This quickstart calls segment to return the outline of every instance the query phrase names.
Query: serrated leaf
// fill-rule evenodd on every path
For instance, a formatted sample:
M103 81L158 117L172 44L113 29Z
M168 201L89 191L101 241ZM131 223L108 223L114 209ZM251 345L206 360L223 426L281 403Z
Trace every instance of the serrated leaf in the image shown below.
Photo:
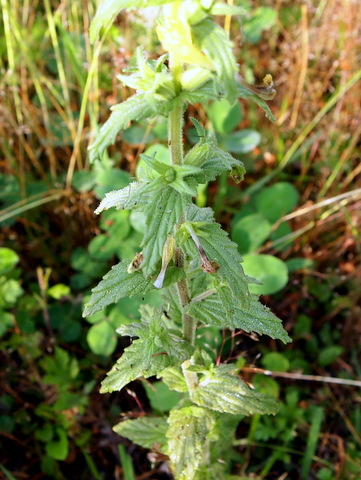
M176 335L168 331L162 324L161 318L156 313L149 325L140 323L137 332L139 339L134 341L130 346L125 349L123 354L107 375L106 379L102 382L101 393L103 393L121 390L125 385L134 380L141 377L147 378L158 374L166 368L179 365L189 358L194 349L190 344Z
M114 207L118 210L132 209L141 202L141 199L145 185L140 182L132 182L127 186L119 190L114 190L106 193L105 197L95 211L96 214L100 214L104 210Z
M189 304L186 308L186 312L201 322L205 324L213 325L222 328L241 329L247 332L255 332L259 334L265 334L274 339L278 339L285 343L289 343L291 340L287 333L283 328L281 320L276 317L268 308L260 303L257 296L253 296L249 308L240 308L236 301L228 305L228 309L225 308L218 294L216 293L200 301Z
M200 209L194 205L190 205L186 213L186 218L191 223L208 258L212 262L216 262L218 267L215 275L219 277L221 281L227 285L233 294L239 301L242 307L248 308L250 303L250 296L247 283L248 283L241 265L242 258L238 252L236 244L229 239L228 233L221 229L220 225L214 222L213 213L210 209ZM189 238L185 244L185 249L189 251L192 258L197 258L198 252L194 245L192 238Z
M90 27L90 40L93 44L97 38L102 27L108 27L123 8L144 8L150 6L156 6L167 3L169 3L173 0L103 0L99 6Z
M247 384L231 373L231 371L234 367L230 365L220 365L209 370L199 375L199 384L190 392L191 400L198 405L204 407L221 412L224 412L236 415L271 414L276 414L278 410L278 406L276 400L272 397L258 393L251 389Z
M141 417L136 419L126 420L114 426L113 429L117 434L129 439L134 443L150 449L156 446L157 449L164 449L167 443L166 434L168 429L168 425L166 417Z
M173 235L174 226L176 225L185 209L186 204L190 201L189 197L182 195L171 187L169 186L164 188L150 199L146 212L147 218L147 228L142 242L144 259L142 264L142 268L146 277L154 272L155 268L162 256L163 247L167 237Z
M202 166L202 171L204 178L204 183L206 182L215 180L215 178L225 171L232 171L231 175L235 182L238 183L244 179L245 169L243 162L235 158L229 153L219 148L214 148Z
M170 411L169 420L168 418L169 428L166 435L168 439L168 454L170 458L172 469L177 480L189 480L193 478L198 468L207 457L208 452L208 448L205 448L209 434L214 424L214 417L210 411L196 406L192 406Z
M230 103L234 103L237 97L237 91L235 79L235 74L237 70L237 66L235 58L232 51L232 44L226 32L214 22L209 17L192 26L192 34L194 42L208 55L214 64L222 86L225 92L226 96Z
M141 271L137 271L132 273L128 273L129 260L124 260L112 267L112 268L103 278L99 284L93 289L91 296L88 302L85 306L83 314L84 317L92 315L95 312L104 308L111 303L115 303L122 297L128 297L154 289L151 279L145 279Z
M142 376L147 377L158 374L166 368L179 365L191 356L195 348L184 340L176 333L168 328L167 321L162 312L149 306L142 306L141 311L142 321L128 325L123 325L116 330L122 334L136 336L140 338L134 341L130 346L126 348L122 356L113 367L106 378L103 382L101 392L105 392L119 390L131 381Z
M163 382L166 383L169 388L174 391L181 392L187 392L188 388L181 368L179 367L171 367L173 368L168 368L161 372L158 378L162 378Z
M97 159L102 157L105 149L110 145L114 143L117 135L122 129L126 128L129 122L133 120L138 120L154 116L155 114L148 102L144 94L140 94L129 97L126 101L113 107L111 115L98 132L93 143L88 147L90 162L92 163Z
M255 103L265 112L266 116L270 121L275 122L276 120L270 108L266 102L261 98L245 86L239 83L237 83L237 92L238 98L242 98L251 100Z

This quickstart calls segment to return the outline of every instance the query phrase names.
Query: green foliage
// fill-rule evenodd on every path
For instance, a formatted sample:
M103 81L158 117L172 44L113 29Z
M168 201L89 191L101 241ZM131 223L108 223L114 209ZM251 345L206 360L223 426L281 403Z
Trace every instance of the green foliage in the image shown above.
M107 209L134 210L129 218L139 222L137 229L142 233L141 248L132 260L121 259L93 290L83 312L92 324L88 333L88 343L94 353L106 355L114 349L109 310L111 304L157 289L163 289L163 309L141 306L141 318L135 322L120 320L117 333L134 338L102 383L101 392L117 391L138 378L156 376L164 381L146 387L153 408L169 414L167 419L141 418L120 423L114 430L147 448L157 445L169 458L176 479L227 478L227 468L218 464L218 455L226 455L222 427L229 424L233 433L240 415L276 414L278 406L274 398L254 390L239 378L233 365L215 365L202 344L195 350L195 336L198 322L221 329L226 328L266 334L285 343L291 341L280 321L249 292L255 292L257 281L245 275L239 248L215 220L211 208L198 208L191 199L197 195L200 185L229 173L237 183L243 180L245 171L242 161L232 156L227 150L239 155L252 151L260 142L262 136L254 130L232 131L241 120L240 106L233 104L238 96L254 101L273 119L265 100L275 96L271 76L265 76L264 87L252 87L236 76L237 66L228 35L212 18L212 14L245 13L242 9L217 3L194 0L187 2L117 2L106 0L99 8L91 27L91 37L94 42L102 27L107 28L122 8L167 4L157 19L157 34L167 54L150 61L139 47L136 54L136 66L129 69L129 75L118 75L119 80L137 92L127 100L113 107L111 116L99 131L89 149L91 160L102 159L106 149L130 122L163 115L168 117L170 154L161 146L155 145L141 155L136 180L106 194L95 213L108 216ZM198 141L184 156L181 136L182 114L187 104L201 102L207 105L209 99L215 102L207 107L225 150L219 147L215 133L209 133L193 118ZM274 214L270 220L263 210L264 200L260 197L258 217L239 221L238 236L251 231L258 222L258 237L245 247L246 254L257 247L270 235ZM98 262L116 250L110 239L125 239L124 228L113 232L109 230L90 243L89 254ZM261 273L267 290L275 278L269 279L276 258L271 257L271 266ZM132 142L141 133L128 130L126 139ZM276 278L283 286L287 278L287 267L286 274Z

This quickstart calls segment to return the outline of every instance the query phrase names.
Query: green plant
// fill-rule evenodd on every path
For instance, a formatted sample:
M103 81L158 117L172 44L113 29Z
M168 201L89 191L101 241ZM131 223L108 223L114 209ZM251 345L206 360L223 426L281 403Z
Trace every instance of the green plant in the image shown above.
M162 290L163 305L159 308L140 305L140 321L122 323L116 332L136 339L127 347L102 384L101 392L118 391L133 380L155 376L163 381L169 390L180 394L170 398L170 406L159 408L163 412L170 409L168 416L146 417L124 421L115 427L116 432L147 448L154 448L169 456L171 467L177 479L230 478L233 436L241 416L257 414L275 414L278 408L275 397L252 390L239 376L239 364L215 364L205 349L205 345L195 345L198 323L217 328L240 329L268 335L285 343L291 341L281 323L248 287L258 281L245 275L237 247L215 221L212 210L196 206L191 199L197 195L198 187L229 171L237 183L243 179L244 169L242 162L217 146L215 135L207 132L196 119L192 119L199 140L187 153L183 153L182 132L183 114L187 104L226 100L232 105L239 98L247 98L259 105L271 120L272 114L264 99L272 98L275 93L271 77L266 75L263 87L251 87L236 76L237 67L228 35L213 19L213 15L243 14L242 8L212 1L196 0L185 2L164 0L115 2L106 0L100 6L91 26L91 40L95 41L102 27L108 28L121 8L163 5L157 21L157 33L166 53L155 60L147 59L141 48L137 52L137 66L130 69L131 76L119 75L119 79L126 85L136 89L137 93L112 109L112 114L100 130L90 148L90 158L93 162L101 158L120 130L124 129L130 121L139 121L161 115L168 117L169 155L143 153L137 169L137 180L121 189L107 193L97 209L96 214L113 207L119 210L134 210L146 219L140 252L132 259L121 259L93 290L83 312L83 316L94 316L100 310L105 318L109 313L109 305L123 298Z

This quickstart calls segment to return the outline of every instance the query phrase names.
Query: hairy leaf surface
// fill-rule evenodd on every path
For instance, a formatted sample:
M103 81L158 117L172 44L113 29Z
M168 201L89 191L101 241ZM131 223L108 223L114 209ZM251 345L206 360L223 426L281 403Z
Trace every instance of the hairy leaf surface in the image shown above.
M154 272L155 268L162 256L163 247L167 237L174 234L174 228L185 208L186 204L190 201L190 197L182 195L172 187L168 186L152 197L147 207L146 213L147 217L147 228L142 243L144 260L142 264L142 268L146 277Z
M234 103L237 97L237 92L235 78L235 74L237 70L237 65L232 50L232 43L225 31L209 18L207 18L192 26L192 33L194 41L211 59L215 66L223 88L230 103Z
M167 385L171 390L179 392L187 392L188 390L186 382L181 367L174 367L172 368L168 368L161 372L161 374L157 377L162 379Z
M257 413L264 414L276 414L278 410L278 406L276 400L272 397L258 393L250 389L247 384L231 373L234 367L230 365L221 365L217 367L214 367L200 375L198 386L190 393L192 401L199 405L216 411L239 415L252 415Z
M167 443L166 434L168 427L167 419L164 417L139 417L141 418L125 420L114 426L113 429L117 434L129 439L136 444L140 445L145 448L151 449L153 446L157 446L157 449L164 449Z
M213 213L209 208L201 209L192 204L187 210L187 220L191 222L196 234L199 238L201 244L209 260L218 264L216 275L229 287L233 294L239 301L242 307L248 308L250 304L250 296L247 285L248 283L241 264L242 258L238 252L236 244L230 240L227 233L222 229L220 225L214 222ZM188 249L192 258L197 258L197 250L194 246L193 238L189 238L185 244L185 248Z
M133 324L131 328L140 338L134 341L130 346L125 349L123 354L107 375L106 379L102 383L101 392L119 391L128 383L140 377L148 377L159 374L166 368L171 367L178 366L192 355L194 347L174 333L171 333L166 327L159 312L154 311L153 315L148 322L139 322L138 328ZM124 330L128 327L124 325Z
M169 428L166 435L168 439L168 449L172 467L176 478L179 480L188 480L193 478L196 471L207 455L207 448L205 448L209 434L214 424L214 418L212 414L209 410L195 406L191 406L171 411L169 417Z
M285 343L289 343L291 340L282 325L282 322L271 312L269 308L260 303L257 296L252 296L251 304L249 308L240 308L237 301L232 303L227 311L217 293L214 294L198 302L190 303L186 308L187 313L205 324L213 325L222 328L241 329L247 332L255 332L259 334L265 334L274 339L278 339Z
M94 141L88 149L89 151L90 162L102 157L105 150L108 146L114 143L117 135L122 129L126 128L129 122L133 120L138 120L154 116L155 114L149 105L147 100L144 94L140 94L129 97L126 101L113 107L111 115L98 132Z
M150 279L146 279L141 271L136 271L132 273L128 273L129 260L124 260L112 267L112 268L103 278L101 281L92 291L91 297L85 307L83 314L84 317L90 316L97 311L103 309L108 305L117 302L120 298L128 296L130 297L140 293L144 294L146 292L153 289L152 280Z
M143 184L140 182L132 182L127 186L119 190L114 190L109 192L105 194L105 198L101 202L97 209L95 211L96 214L100 214L104 210L114 207L119 210L131 209L140 204L142 200L142 196L145 184Z

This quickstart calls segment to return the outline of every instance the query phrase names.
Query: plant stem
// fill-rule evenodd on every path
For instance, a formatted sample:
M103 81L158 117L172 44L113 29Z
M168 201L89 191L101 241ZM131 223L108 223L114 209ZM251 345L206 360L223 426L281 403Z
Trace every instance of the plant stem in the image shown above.
M171 151L171 160L172 164L177 165L182 165L183 161L183 146L182 133L183 111L183 106L184 105L180 104L173 109L169 114L169 143ZM177 90L180 89L180 77L182 69L181 65L178 60L174 55L170 55L169 63L171 71L172 71L173 81Z
M169 113L169 141L171 152L171 161L173 165L182 165L183 161L182 123L183 121L183 105L178 105ZM195 341L195 336L197 321L183 311L183 338L193 345ZM190 302L187 280L182 278L177 284L177 287L181 302L182 310ZM170 61L172 72L173 72L174 82L178 82L179 76L181 71L180 66L172 56ZM177 248L175 254L175 265L182 269L184 268L184 255L181 249Z
M176 107L170 112L169 117L169 142L171 153L171 160L172 164L177 165L181 165L183 162L183 150L182 133L183 111L182 105Z
M194 345L197 322L193 317L183 312L183 338L193 345ZM184 307L189 304L190 300L188 287L186 279L182 279L177 283L177 287L181 303L182 310L184 310ZM179 248L177 248L175 254L175 263L178 268L184 268L184 256L183 251Z

